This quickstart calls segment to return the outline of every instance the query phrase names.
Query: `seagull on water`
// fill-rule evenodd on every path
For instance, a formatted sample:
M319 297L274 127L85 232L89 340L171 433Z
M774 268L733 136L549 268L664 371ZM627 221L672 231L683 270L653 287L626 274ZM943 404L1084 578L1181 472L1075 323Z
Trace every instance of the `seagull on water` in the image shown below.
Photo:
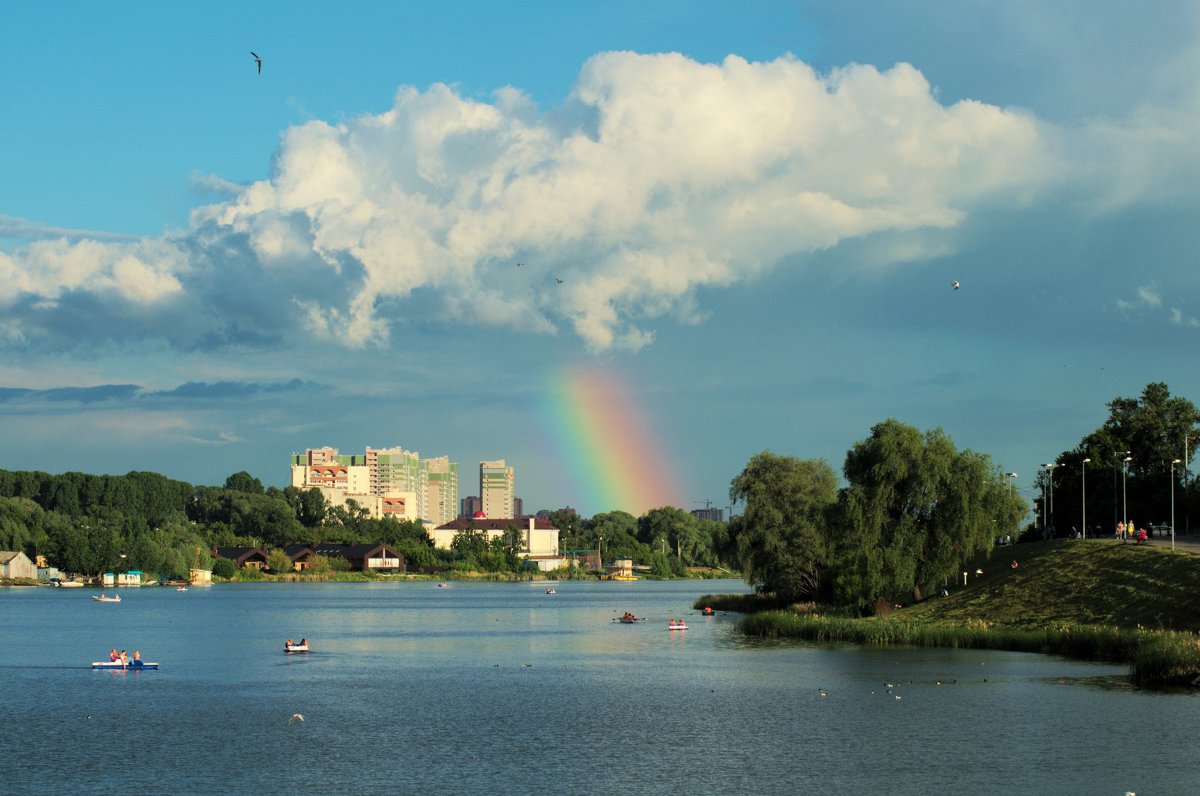
M304 717L298 713L294 713L289 719L289 726L297 721L302 722L304 721Z
M258 74L261 74L262 66L262 58L252 51L251 50L251 54L257 64L257 70Z
M951 282L953 289L956 290L960 289L960 283L957 279Z

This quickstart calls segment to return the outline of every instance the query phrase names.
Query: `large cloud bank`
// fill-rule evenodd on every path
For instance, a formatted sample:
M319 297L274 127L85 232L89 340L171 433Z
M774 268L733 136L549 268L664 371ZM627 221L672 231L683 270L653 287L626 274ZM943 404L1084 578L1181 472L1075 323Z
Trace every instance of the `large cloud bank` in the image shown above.
M160 338L180 348L249 343L303 335L348 346L385 345L411 320L501 326L540 334L569 327L590 350L638 349L652 341L655 318L698 319L697 288L732 284L778 264L783 258L867 235L955 226L979 202L1016 200L1047 171L1045 132L1026 114L968 100L944 107L920 72L903 63L885 71L857 64L825 75L790 57L757 64L732 56L717 66L679 56L606 53L590 59L565 105L543 113L515 89L500 91L490 103L462 97L444 85L398 91L393 108L337 124L313 121L284 132L269 179L232 190L225 201L194 210L190 230L134 242L59 238L32 243L0 257L0 339L33 345L40 341Z

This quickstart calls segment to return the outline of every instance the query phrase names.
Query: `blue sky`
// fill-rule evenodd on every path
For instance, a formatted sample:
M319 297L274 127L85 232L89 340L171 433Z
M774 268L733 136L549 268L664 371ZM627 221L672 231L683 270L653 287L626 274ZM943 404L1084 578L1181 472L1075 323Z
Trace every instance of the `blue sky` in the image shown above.
M1200 11L1194 3L1154 2L1110 9L1083 2L648 2L633 3L269 3L13 5L5 11L0 81L0 468L119 473L140 469L210 485L243 468L270 484L285 485L287 456L306 447L402 447L460 462L462 494L474 494L479 460L505 457L529 509L575 505L588 514L620 507L591 505L546 417L547 393L571 369L596 369L625 384L681 487L680 505L726 504L729 480L761 449L840 464L847 449L884 418L945 430L959 446L988 454L1030 493L1035 470L1105 421L1107 402L1163 380L1174 393L1200 402L1198 271L1200 184Z

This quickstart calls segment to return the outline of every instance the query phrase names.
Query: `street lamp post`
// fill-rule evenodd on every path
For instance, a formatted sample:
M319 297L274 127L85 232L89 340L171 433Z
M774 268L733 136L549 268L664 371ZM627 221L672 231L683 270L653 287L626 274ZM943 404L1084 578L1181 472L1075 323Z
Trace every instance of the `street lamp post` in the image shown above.
M1125 532L1128 536L1130 530L1128 526L1127 510L1126 475L1127 469L1127 465L1133 458L1129 455L1130 451L1124 451L1125 455L1122 460L1122 522L1125 526Z
M1057 466L1057 463L1047 463L1043 465L1047 471L1047 480L1049 487L1049 503L1046 515L1048 530L1053 528L1053 469Z
M1170 473L1171 481L1171 499L1170 503L1171 509L1171 549L1175 550L1175 502L1174 497L1175 489L1174 468L1176 464L1179 464L1183 461L1180 459L1174 459L1171 463Z
M1084 458L1081 462L1081 513L1082 517L1081 522L1082 534L1082 538L1086 539L1087 526L1086 521L1086 464L1091 462L1091 458Z

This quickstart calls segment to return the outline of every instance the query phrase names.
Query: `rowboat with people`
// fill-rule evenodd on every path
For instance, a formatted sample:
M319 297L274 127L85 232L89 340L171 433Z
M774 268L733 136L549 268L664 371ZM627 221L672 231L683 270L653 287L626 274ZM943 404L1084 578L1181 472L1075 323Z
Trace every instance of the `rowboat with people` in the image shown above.
M309 645L305 639L302 639L298 644L291 639L288 639L285 643L284 647L285 653L306 653L310 651Z
M668 620L668 630L687 630L688 628L686 621L679 619L681 620Z
M98 596L92 596L92 601L103 602L120 602L121 598L119 594L115 594L111 596L107 596L103 593Z
M94 670L131 670L136 671L152 669L156 671L159 667L159 663L155 662L145 662L138 659L126 662L120 661L108 661L92 662L91 667Z

